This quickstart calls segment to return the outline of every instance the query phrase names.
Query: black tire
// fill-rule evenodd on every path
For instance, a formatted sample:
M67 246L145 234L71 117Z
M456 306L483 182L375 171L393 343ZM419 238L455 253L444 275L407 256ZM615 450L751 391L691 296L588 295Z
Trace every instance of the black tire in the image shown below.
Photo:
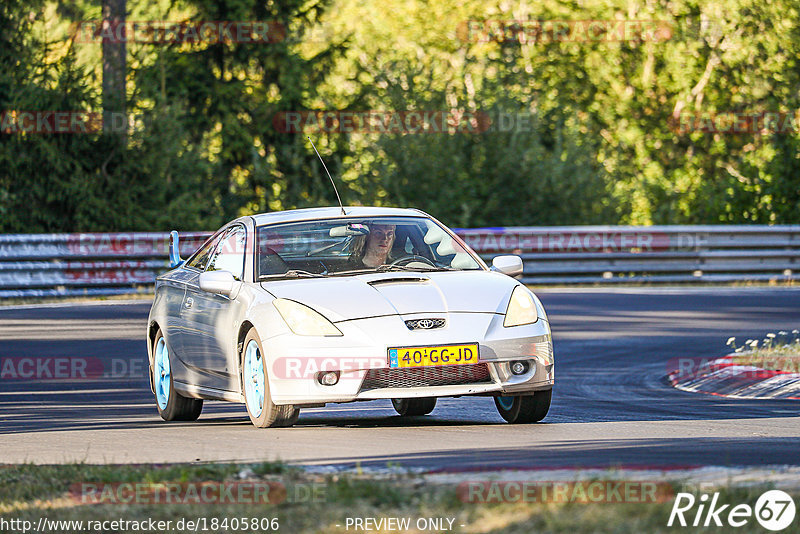
M162 419L166 421L196 421L202 412L203 400L186 397L175 391L173 381L173 373L170 371L169 391L166 406L162 409L156 396L156 406ZM161 330L159 329L156 334L153 346L154 362L155 360L156 348L163 337ZM151 383L155 391L156 384L156 380L154 376L154 365L150 364L150 371ZM164 339L168 352L168 356L170 363L170 370L172 369L172 352Z
M392 404L396 412L402 416L419 416L426 415L432 412L435 408L437 399L433 397L428 398L393 399L392 400Z
M531 395L504 397L504 399L511 399L511 407L504 406L499 396L494 398L496 407L501 417L508 422L514 424L522 424L539 422L547 415L551 403L552 393L552 389L548 390L538 391Z
M242 346L242 390L245 397L245 403L251 422L258 428L290 427L295 424L300 414L300 410L292 405L275 405L272 401L269 390L268 369L268 365L263 364L264 380L264 399L261 412L258 416L254 415L251 411L247 401L247 388L243 386L246 379L244 367L244 361L246 350L251 341L255 341L258 346L258 350L263 360L265 354L259 337L254 327L248 333Z

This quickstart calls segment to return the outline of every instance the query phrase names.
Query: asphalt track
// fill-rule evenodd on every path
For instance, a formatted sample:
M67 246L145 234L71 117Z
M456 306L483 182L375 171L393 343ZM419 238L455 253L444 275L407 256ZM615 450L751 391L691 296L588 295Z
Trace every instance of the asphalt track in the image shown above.
M396 465L435 470L625 466L676 468L705 465L756 466L800 463L800 405L799 401L733 400L674 390L663 379L672 357L722 356L728 336L761 339L766 333L800 328L800 289L662 289L636 288L600 290L552 289L537 291L547 309L554 333L556 362L556 388L550 413L542 424L510 426L499 417L490 398L442 399L431 416L401 419L384 400L305 410L295 428L258 430L251 425L242 405L207 402L200 420L192 423L165 423L158 417L146 378L144 332L149 303L141 301L0 308L0 358L86 356L102 360L113 376L71 380L0 378L0 463L36 462L145 463L278 460L306 465L381 467Z

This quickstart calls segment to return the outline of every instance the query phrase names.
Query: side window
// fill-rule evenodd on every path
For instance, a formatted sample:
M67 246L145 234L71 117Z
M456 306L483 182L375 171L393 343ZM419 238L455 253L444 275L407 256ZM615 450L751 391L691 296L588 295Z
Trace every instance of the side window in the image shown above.
M201 271L204 271L212 252L216 249L222 237L222 233L204 245L195 253L193 257L189 259L186 265L197 269Z
M243 276L246 242L246 233L244 227L240 226L235 226L226 232L208 265L207 271L228 271L232 273L235 279L241 281Z

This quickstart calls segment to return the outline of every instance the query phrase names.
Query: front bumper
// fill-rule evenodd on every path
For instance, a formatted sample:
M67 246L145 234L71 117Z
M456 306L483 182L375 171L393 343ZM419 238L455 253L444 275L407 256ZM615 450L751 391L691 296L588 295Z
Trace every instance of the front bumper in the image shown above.
M552 339L548 322L542 317L534 324L508 328L502 326L504 315L481 313L448 313L446 328L426 331L409 331L404 322L409 319L423 318L432 314L413 314L336 322L344 336L323 338L295 336L289 333L281 333L263 341L269 364L270 393L274 403L299 405L393 398L440 397L467 395L520 394L552 388L554 383L554 365ZM389 368L388 347L428 345L441 345L473 342L479 343L479 368L466 369L471 366L456 366L403 369ZM324 386L316 380L319 371L340 371L339 382L332 386ZM521 375L511 374L510 363L518 360L529 361L529 371Z

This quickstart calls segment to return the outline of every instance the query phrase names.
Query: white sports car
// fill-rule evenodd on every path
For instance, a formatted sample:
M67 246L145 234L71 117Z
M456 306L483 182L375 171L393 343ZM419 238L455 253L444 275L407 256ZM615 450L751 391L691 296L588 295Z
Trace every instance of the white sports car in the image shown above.
M491 269L456 234L425 213L412 209L352 207L293 210L242 217L225 225L184 262L178 256L177 232L172 233L170 252L173 269L158 277L147 332L151 385L161 417L166 420L196 420L204 399L242 402L257 427L290 426L297 420L300 408L363 400L390 399L399 415L416 416L431 413L438 397L493 396L499 414L510 423L540 422L548 412L554 380L554 365L550 325L538 297L513 277L522 273L522 260L516 256L496 256Z

